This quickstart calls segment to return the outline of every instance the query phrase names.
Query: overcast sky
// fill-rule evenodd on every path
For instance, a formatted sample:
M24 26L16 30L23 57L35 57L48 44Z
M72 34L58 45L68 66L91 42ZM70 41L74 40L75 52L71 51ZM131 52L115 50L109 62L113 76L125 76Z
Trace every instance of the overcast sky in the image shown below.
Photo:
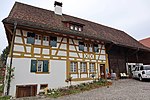
M134 38L138 40L145 38L150 37L150 0L58 0L56 1L61 1L63 4L63 13L66 14L74 16L88 20L93 21L97 23L105 25L124 31L130 35ZM16 0L16 1L24 3L53 11L54 9L54 1L56 0ZM8 15L15 2L15 0L1 0L0 7L0 20L2 21L2 19L6 18ZM1 21L0 24L0 54L4 48L8 45L7 39L6 37L4 28L2 23Z

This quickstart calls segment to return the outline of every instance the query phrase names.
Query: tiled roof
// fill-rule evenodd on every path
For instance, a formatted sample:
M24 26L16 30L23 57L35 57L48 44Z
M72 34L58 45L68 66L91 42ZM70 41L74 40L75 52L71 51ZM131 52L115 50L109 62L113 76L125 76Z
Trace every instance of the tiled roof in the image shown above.
M146 46L150 48L150 37L148 38L146 38L139 41L141 43Z
M20 25L29 27L42 29L51 31L58 32L65 34L70 34L83 37L91 38L104 41L110 42L115 44L118 45L129 47L137 48L141 49L148 50L148 48L139 43L139 42L124 32L116 29L105 26L100 24L82 19L68 15L64 14L61 16L62 15L57 15L52 11L40 8L34 7L29 5L16 2L10 13L8 17L3 20L3 23L9 23L13 24L16 20L18 26L19 25ZM83 27L83 31L79 32L68 29L70 28L65 27L62 21L70 21L80 23L84 25Z

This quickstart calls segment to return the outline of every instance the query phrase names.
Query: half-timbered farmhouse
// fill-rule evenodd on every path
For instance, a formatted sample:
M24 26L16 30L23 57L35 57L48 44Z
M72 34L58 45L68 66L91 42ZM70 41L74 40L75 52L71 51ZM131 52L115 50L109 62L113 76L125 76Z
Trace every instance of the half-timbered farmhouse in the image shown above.
M8 42L11 47L10 54L7 61L7 66L11 66L15 68L14 72L14 78L11 79L10 85L10 89L7 89L8 86L5 87L5 92L9 91L9 95L16 97L29 96L33 96L39 93L42 89L46 87L51 88L57 88L69 85L66 81L68 78L72 77L72 84L78 84L82 82L87 82L93 80L92 75L95 78L106 78L108 73L112 70L117 73L122 72L126 72L126 63L129 62L145 62L150 63L147 59L144 60L138 56L144 56L148 53L150 49L144 46L127 34L125 32L115 29L93 22L82 19L68 15L62 13L62 3L56 2L54 6L55 10L53 11L47 10L16 2L10 13L8 17L3 20L3 22L6 32Z

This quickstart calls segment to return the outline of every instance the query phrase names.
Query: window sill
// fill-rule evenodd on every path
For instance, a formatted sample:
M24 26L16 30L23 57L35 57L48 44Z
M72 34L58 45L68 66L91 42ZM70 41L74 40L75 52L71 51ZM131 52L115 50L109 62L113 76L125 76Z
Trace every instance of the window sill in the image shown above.
M51 72L34 72L37 74L49 74Z
M82 72L79 74L88 74L88 72Z
M69 74L78 74L78 72L69 72Z

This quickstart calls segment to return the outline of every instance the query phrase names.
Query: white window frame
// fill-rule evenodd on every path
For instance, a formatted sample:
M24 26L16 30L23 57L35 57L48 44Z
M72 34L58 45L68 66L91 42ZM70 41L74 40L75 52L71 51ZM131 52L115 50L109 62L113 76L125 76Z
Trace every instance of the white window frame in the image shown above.
M74 30L74 25L70 25L70 29L73 30Z
M93 52L93 44L89 44L89 52Z
M82 28L80 27L78 27L78 31L82 31Z
M89 72L91 73L95 72L95 63L89 63Z
M86 43L84 43L84 51L88 51L88 44Z
M37 61L37 72L43 72L43 62L44 61L41 60Z
M35 34L35 39L37 40L41 40L42 36L41 35Z
M85 62L81 62L80 65L80 69L81 73L86 73L87 71L87 63Z
M78 31L78 27L76 26L75 25L74 30Z
M77 73L78 68L77 67L77 62L70 62L70 72L73 73Z
M45 36L44 34L43 39L43 41L49 41L49 36Z

